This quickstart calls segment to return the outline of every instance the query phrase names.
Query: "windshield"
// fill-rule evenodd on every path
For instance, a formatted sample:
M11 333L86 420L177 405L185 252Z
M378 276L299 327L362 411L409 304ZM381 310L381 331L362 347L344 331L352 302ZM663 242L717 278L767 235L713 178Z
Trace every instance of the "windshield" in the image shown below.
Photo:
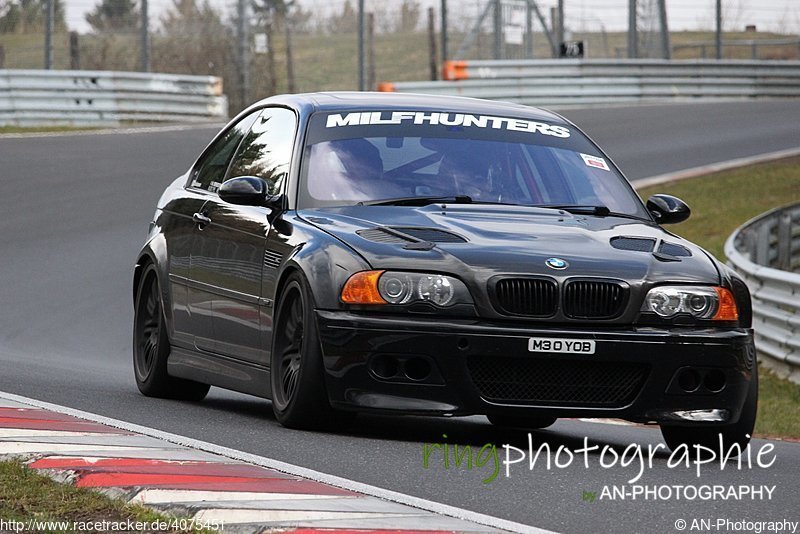
M641 202L624 179L600 154L597 148L579 132L566 126L520 119L453 113L386 112L358 112L341 114L316 114L311 119L305 150L299 197L301 207L323 207L362 204L409 204L409 199L423 199L536 206L568 207L602 209L593 213L613 213L648 218Z

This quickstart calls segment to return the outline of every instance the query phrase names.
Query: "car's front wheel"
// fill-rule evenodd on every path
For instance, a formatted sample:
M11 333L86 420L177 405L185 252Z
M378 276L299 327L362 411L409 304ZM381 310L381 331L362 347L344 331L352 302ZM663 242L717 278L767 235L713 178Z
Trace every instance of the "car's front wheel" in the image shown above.
M299 273L293 273L288 279L279 298L274 322L271 370L272 406L277 420L283 425L291 428L312 429L327 428L348 422L355 414L335 410L330 406L325 385L322 355L316 324L313 315L313 297L306 281Z
M756 420L758 393L758 368L754 366L747 396L738 421L730 425L707 426L689 426L661 425L662 436L669 447L673 451L681 445L686 445L691 448L696 444L718 452L721 438L722 442L723 452L726 455L732 446L738 445L744 450L751 438Z
M137 386L141 393L147 396L196 401L202 400L209 391L209 385L170 376L167 372L167 360L171 349L165 321L157 272L154 264L149 264L144 270L136 296L135 305L133 343L133 357L134 369Z

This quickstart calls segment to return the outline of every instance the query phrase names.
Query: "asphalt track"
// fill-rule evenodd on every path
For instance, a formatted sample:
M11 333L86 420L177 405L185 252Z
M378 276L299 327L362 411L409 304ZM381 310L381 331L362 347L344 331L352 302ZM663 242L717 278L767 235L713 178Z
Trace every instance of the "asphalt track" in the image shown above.
M527 449L527 433L497 430L480 417L456 419L361 417L356 427L336 433L311 433L283 429L272 419L269 402L213 388L207 400L196 404L150 399L137 394L129 356L132 314L131 269L157 199L164 186L185 169L216 129L200 127L191 130L107 135L77 135L25 138L0 138L0 170L3 188L0 207L0 390L23 395L183 435L427 499L547 529L565 532L675 532L675 520L699 518L761 521L798 520L796 483L800 468L800 444L774 443L774 463L768 468L741 469L704 466L698 478L693 467L669 467L662 453L636 484L659 485L775 485L771 500L683 500L674 496L666 500L583 501L584 492L600 493L605 486L621 485L638 473L638 466L601 468L597 454L590 455L588 469L578 457L568 468L520 463L487 484L482 482L493 472L493 458L484 467L445 469L442 456L433 455L428 469L423 468L424 443L471 444L476 451L487 442ZM597 140L632 179L798 146L800 142L800 101L774 101L582 110L564 112ZM591 444L612 446L620 453L630 444L648 445L661 442L658 429L561 421L546 431L532 433L534 448L546 440L554 450L561 444L575 451L587 436ZM755 439L754 452L768 443Z

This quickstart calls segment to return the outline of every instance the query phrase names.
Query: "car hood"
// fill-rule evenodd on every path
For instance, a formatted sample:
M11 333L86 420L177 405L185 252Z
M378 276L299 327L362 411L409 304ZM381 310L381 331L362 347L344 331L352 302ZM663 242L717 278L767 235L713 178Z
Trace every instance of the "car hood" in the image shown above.
M646 221L612 216L573 215L559 210L518 206L451 204L432 204L423 207L381 206L358 206L301 210L298 214L312 224L347 244L367 260L374 269L427 270L485 279L496 274L527 274L557 277L592 276L644 282L661 281L719 284L719 274L713 262L702 249ZM563 269L555 269L547 265L550 258L565 260L568 265Z

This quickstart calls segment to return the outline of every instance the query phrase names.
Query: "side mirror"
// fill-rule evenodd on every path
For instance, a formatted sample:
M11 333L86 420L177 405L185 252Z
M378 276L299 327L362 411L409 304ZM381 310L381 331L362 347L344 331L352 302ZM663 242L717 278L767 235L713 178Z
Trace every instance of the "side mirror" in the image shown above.
M688 219L691 213L689 206L679 198L669 195L661 194L657 194L650 197L647 201L646 206L648 210L654 217L658 224L670 224L679 223Z
M233 204L240 205L268 207L274 211L283 209L283 195L269 195L269 184L261 178L250 176L242 176L233 178L223 183L218 190L219 197L224 201Z

